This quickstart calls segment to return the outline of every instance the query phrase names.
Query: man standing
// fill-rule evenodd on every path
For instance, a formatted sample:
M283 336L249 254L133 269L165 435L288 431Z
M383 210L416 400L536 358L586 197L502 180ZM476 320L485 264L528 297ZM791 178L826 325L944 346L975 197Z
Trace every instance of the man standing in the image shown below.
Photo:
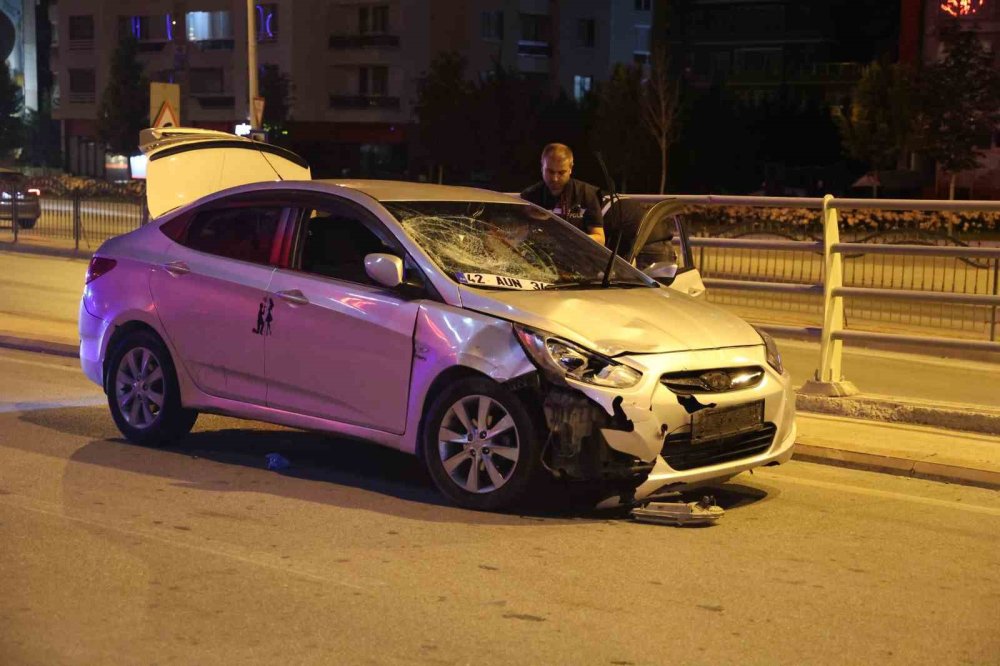
M602 212L596 187L572 178L573 154L570 148L564 144L552 143L544 147L541 158L542 181L531 186L520 194L523 199L550 210L586 233L597 242L603 245L605 241Z

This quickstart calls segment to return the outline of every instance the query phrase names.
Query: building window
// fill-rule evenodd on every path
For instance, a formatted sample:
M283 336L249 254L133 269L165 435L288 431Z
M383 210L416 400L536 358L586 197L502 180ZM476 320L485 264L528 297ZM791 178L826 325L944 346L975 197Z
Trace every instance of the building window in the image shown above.
M277 4L256 4L256 18L255 20L258 42L270 42L277 40L278 30L278 8Z
M359 26L359 34L384 34L388 32L388 27L389 23L388 19L389 9L387 5L381 5L377 6L363 6L358 8Z
M224 80L222 68L214 67L204 68L196 68L192 67L189 71L190 76L189 80L190 92L193 94L218 94L224 92Z
M96 85L96 77L94 69L69 69L69 101L72 103L91 103L95 101Z
M172 39L171 15L153 16L118 16L118 33L120 38L130 35L140 43L149 42L164 42Z
M593 19L580 19L578 22L578 45L587 48L594 48L596 40L596 21Z
M532 42L549 42L551 33L551 17L547 15L531 14L521 14L521 40Z
M481 17L481 36L485 39L498 40L502 41L504 36L503 11L499 10L495 11L490 11L482 12Z
M80 15L78 16L72 16L68 17L69 38L70 42L92 42L94 38L94 20L92 15Z
M194 42L232 41L234 36L231 12L227 11L197 11L186 13L187 36L188 40Z
M579 102L591 91L593 83L593 76L576 75L574 78L574 98Z
M651 11L651 6L652 0L635 0L634 6L636 11Z
M646 25L635 25L635 43L633 53L635 62L647 62L650 51L650 26Z
M363 66L359 68L358 89L358 95L362 97L373 96L386 96L388 92L388 68L384 66Z

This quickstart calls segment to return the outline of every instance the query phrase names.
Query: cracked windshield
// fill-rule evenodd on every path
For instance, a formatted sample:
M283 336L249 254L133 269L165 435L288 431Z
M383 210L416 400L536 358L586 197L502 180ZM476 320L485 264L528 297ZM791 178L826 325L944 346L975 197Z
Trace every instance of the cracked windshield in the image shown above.
M476 287L521 290L599 288L609 259L609 252L545 211L524 204L506 203L419 201L415 202L389 202L383 204L401 223L408 234L456 281ZM615 262L610 285L617 287L649 287L657 284L619 258Z

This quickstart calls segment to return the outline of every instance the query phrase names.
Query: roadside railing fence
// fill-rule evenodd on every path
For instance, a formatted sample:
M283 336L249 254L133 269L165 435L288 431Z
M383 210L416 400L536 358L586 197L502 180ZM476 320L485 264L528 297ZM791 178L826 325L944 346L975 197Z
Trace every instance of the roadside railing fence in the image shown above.
M1000 243L987 242L976 247L960 242L946 245L947 237L931 238L926 234L880 242L860 242L855 231L842 243L840 213L860 210L1000 213L1000 202L855 199L715 196L709 195L633 195L628 198L652 202L668 198L680 200L695 208L729 206L756 208L788 208L810 211L817 217L821 237L796 240L781 237L708 237L690 237L709 296L715 302L734 300L750 310L741 313L771 332L821 340L816 376L805 389L828 395L846 395L854 389L842 376L842 346L845 341L1000 352L998 310L1000 306ZM781 321L788 319L787 299L819 309L819 326ZM972 321L979 340L953 335L955 329L943 324ZM848 319L878 321L892 332L848 328ZM945 328L948 335L933 335L934 328ZM894 308L898 315L895 328L891 316ZM937 311L920 310L929 306Z
M65 196L43 196L36 200L33 209L22 200L0 199L0 234L6 227L13 242L23 239L35 239L72 240L76 249L94 249L109 238L132 231L148 221L144 198L140 196L71 193Z

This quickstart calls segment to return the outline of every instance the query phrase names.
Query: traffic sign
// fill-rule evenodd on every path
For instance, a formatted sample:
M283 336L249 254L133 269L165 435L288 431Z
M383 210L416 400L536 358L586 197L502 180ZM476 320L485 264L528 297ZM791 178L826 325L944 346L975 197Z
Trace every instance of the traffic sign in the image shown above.
M252 125L254 129L261 129L265 104L265 98L257 96L253 99L252 110Z
M162 127L180 127L179 117L173 109L169 101L164 101L157 114L152 126L157 128Z

